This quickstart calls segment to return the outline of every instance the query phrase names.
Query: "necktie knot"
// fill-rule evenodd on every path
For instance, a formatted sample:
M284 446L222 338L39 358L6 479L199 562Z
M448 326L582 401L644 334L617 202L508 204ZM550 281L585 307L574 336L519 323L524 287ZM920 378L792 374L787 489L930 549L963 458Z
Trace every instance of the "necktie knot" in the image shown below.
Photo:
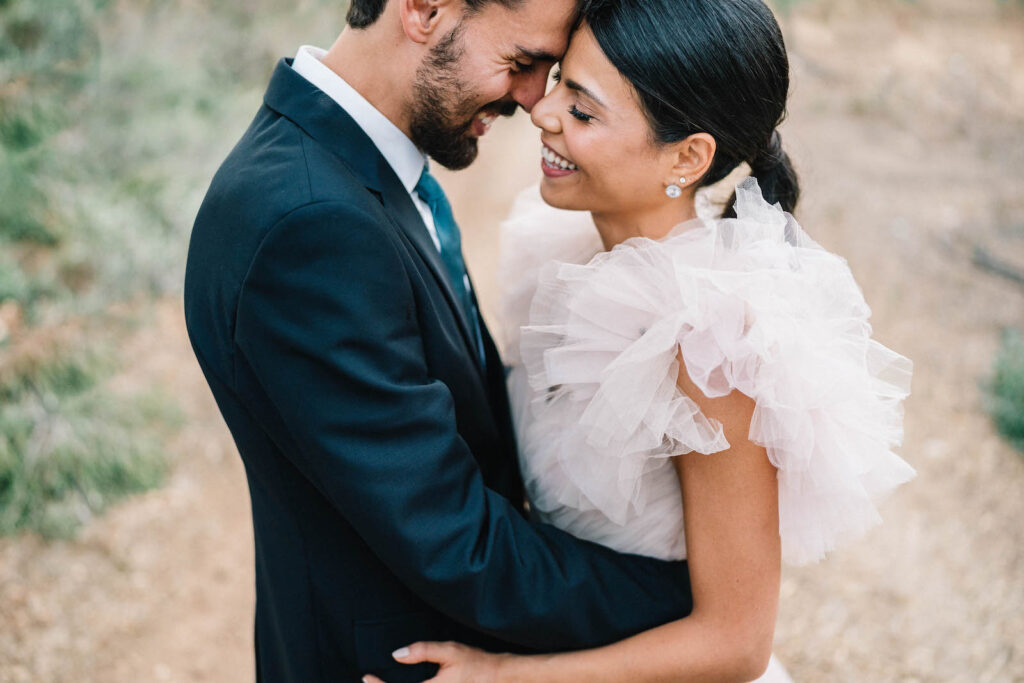
M465 270L461 250L461 235L445 193L438 182L425 167L414 190L417 194L429 207L434 220L435 232L438 238L442 257L457 289L464 289L463 281Z
M414 190L431 208L433 212L436 204L441 201L447 202L445 195L442 188L434 177L429 172L425 167Z

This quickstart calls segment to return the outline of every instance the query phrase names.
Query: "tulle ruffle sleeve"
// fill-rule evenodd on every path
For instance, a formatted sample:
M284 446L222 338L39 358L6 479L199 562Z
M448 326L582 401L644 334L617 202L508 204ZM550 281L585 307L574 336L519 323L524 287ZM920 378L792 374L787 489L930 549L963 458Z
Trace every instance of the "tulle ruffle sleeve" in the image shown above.
M737 389L756 401L748 438L764 447L778 471L781 539L784 559L793 565L813 561L879 521L875 500L914 476L914 470L892 451L902 440L902 400L910 393L911 361L871 339L870 312L845 260L821 248L782 209L766 204L752 178L737 189L737 219L699 219L682 225L660 241L636 238L583 262L547 261L536 269L528 316L513 352L521 358L532 393L531 408L535 414L530 470L547 474L549 481L527 481L532 501L544 511L564 507L597 512L620 527L639 517L653 500L669 494L655 480L676 478L666 467L671 456L694 451L710 455L730 448L720 424L705 417L677 385L680 350L691 380L707 396L716 398ZM527 221L554 231L560 227L535 216Z
M601 242L589 213L556 209L544 203L540 195L539 186L534 185L519 193L508 217L501 225L499 244L500 258L498 278L501 285L499 320L502 326L502 348L506 358L518 358L521 327L528 324L530 307L537 288L540 270L546 265L554 261L569 263L586 263L601 250Z

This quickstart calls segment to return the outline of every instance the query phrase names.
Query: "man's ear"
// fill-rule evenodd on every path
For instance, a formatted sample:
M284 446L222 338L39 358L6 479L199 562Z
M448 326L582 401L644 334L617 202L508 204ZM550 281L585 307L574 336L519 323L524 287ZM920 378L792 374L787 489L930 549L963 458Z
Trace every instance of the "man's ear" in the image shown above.
M415 43L424 44L428 43L432 35L436 33L446 14L459 8L460 0L390 0L399 3L400 14L403 30L407 37Z
M692 185L705 175L712 165L717 147L715 139L709 134L704 132L694 134L671 146L674 164L670 172L671 176L670 183L679 183L680 179L685 178L685 185Z

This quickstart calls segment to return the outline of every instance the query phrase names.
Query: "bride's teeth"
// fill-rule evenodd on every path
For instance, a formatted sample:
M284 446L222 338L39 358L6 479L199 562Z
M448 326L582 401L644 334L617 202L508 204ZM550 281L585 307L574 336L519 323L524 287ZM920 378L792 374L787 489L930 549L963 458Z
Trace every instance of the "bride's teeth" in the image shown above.
M569 162L556 153L545 145L542 145L542 158L551 166L565 170L578 170L578 167L573 163Z

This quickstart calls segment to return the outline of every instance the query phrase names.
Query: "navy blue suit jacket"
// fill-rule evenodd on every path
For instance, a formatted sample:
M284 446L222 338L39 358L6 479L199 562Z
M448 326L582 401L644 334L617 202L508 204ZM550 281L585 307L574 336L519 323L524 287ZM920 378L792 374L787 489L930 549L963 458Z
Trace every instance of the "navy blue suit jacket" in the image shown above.
M619 554L526 518L500 357L485 331L486 367L477 359L472 329L453 292L436 249L406 190L368 137L336 103L292 70L288 59L278 63L258 115L214 177L192 232L185 283L186 320L193 348L243 459L251 495L256 557L256 648L258 680L300 683L354 681L369 671L391 683L424 680L436 666L403 667L389 657L394 649L420 639L456 639L493 650L550 651L601 645L687 614L692 606L686 564Z

